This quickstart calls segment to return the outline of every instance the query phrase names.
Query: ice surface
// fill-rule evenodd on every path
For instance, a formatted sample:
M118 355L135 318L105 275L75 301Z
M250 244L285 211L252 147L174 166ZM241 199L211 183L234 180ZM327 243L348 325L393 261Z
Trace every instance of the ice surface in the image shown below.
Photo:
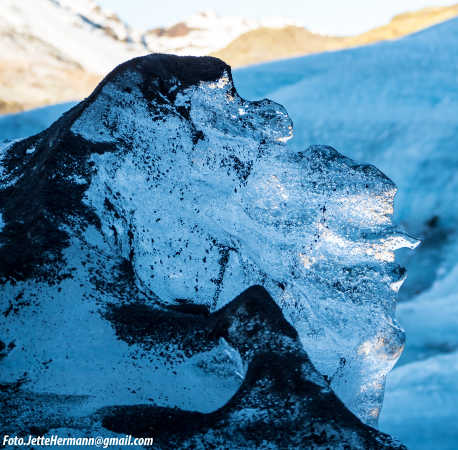
M458 209L450 206L456 202L458 187L458 153L455 148L458 134L456 83L457 63L455 55L458 44L458 19L453 19L394 42L387 42L343 51L326 53L255 66L235 71L235 83L241 95L247 98L270 98L286 107L295 125L295 138L290 145L300 148L312 144L326 143L340 149L349 157L375 165L394 181L400 190L396 199L395 221L402 223L409 232L422 239L423 243L413 256L411 252L400 255L408 270L409 276L400 295L404 300L429 288L437 277L441 278L456 265Z
M456 330L455 297L457 283L456 260L456 196L456 97L454 93L456 78L457 21L453 20L405 39L373 46L252 67L234 72L236 87L247 99L269 97L284 104L295 123L295 138L287 144L302 149L310 143L329 143L354 158L374 163L393 179L400 188L396 201L395 214L408 230L422 237L426 244L420 246L409 266L409 278L401 290L402 297L413 300L398 305L399 322L407 331L406 349L400 361L404 365L394 370L389 378L385 404L381 418L381 429L393 433L407 442L410 448L453 448L458 438L456 427L456 409L443 407L443 399L452 398L456 389L452 367L456 353L440 356L435 355L456 350ZM424 377L416 385L410 380L421 375L433 363L437 369L433 393L427 390L432 378ZM422 390L430 397L421 399L429 405L426 409L419 402ZM433 413L442 418L441 422L433 421ZM419 290L423 291L418 303L416 299ZM311 264L307 258L302 258L306 265ZM418 405L413 412L411 404Z
M458 352L447 354L440 354L424 360L401 366L392 372L388 378L383 413L380 420L380 429L402 439L409 449L428 450L432 448L444 450L456 450L458 430L456 415L458 400Z
M61 170L67 183L84 193L81 209L88 208L97 216L98 233L92 228L81 236L71 234L71 244L63 256L78 278L60 292L48 293L40 308L47 331L40 339L32 330L25 340L36 343L49 336L61 336L62 323L49 323L49 312L56 308L63 311L65 336L74 332L77 322L98 308L89 301L83 310L69 310L69 294L77 284L76 296L92 297L88 281L93 278L79 260L79 240L90 255L90 248L130 261L137 291L164 304L174 304L180 299L207 306L213 311L228 303L235 294L254 284L264 285L299 332L303 345L317 369L329 379L334 390L363 421L376 424L383 397L384 378L400 355L405 337L394 319L396 293L405 274L394 261L394 250L404 246L415 247L415 241L392 227L394 184L373 166L359 165L327 146L298 149L285 144L292 137L292 123L283 107L271 101L249 102L239 97L232 84L229 68L223 65L217 77L207 71L201 81L193 81L194 74L145 60L129 63L111 74L88 101L65 116L60 121L70 128L70 142L90 143L91 154L88 168L83 162L67 163ZM105 386L94 387L102 399L109 380L118 378L110 369L110 361L119 359L119 366L129 374L127 349L117 348L104 356ZM72 382L72 390L80 395L86 388L83 377L86 362L83 358ZM39 382L42 390L51 390L60 366L56 363ZM27 352L9 356L8 366L18 371L26 367ZM33 164L44 150L27 153L33 144L38 149L39 137L24 148L24 164ZM98 315L90 315L91 331L111 337ZM134 398L147 396L154 383L153 377L145 390L137 389ZM21 283L7 291L11 299L22 290ZM46 351L55 352L58 341L53 338ZM176 70L172 77L157 79L166 70ZM121 401L129 401L129 394L118 388ZM94 337L81 338L87 347ZM58 390L63 391L66 382L64 377ZM81 167L82 174L74 173L73 167ZM73 226L73 218L63 230Z
M397 315L406 331L407 339L405 351L399 363L404 364L414 361L421 360L439 353L446 353L458 350L458 292L457 288L458 272L458 265L443 279L437 280L429 290L419 295L415 299L398 304Z
M0 142L13 139L24 138L38 133L44 130L62 114L76 104L75 102L69 102L60 104L48 106L31 110L30 111L0 116Z
M456 295L458 283L457 195L458 189L458 154L455 147L458 137L458 107L456 91L458 32L457 18L402 39L364 47L255 66L234 71L235 83L241 95L250 98L268 97L285 105L295 125L295 137L291 142L292 146L303 147L311 143L329 143L353 158L375 164L397 184L399 191L396 197L394 221L424 241L414 253L401 251L396 255L407 268L408 277L400 292L403 302L398 305L398 320L406 332L406 348L400 360L401 367L395 369L389 376L381 422L382 429L398 436L411 448L456 448L458 433L456 425L457 407L448 402L457 397L453 368L457 345ZM432 364L435 368L435 380L424 374Z
M389 437L362 423L349 412L310 362L302 347L296 331L285 319L279 307L262 286L253 286L216 312L196 321L178 314L170 318L173 325L172 342L181 329L180 342L201 340L204 334L210 339L219 337L230 343L246 365L246 373L236 394L217 413L201 414L191 411L161 408L152 405L118 406L101 410L103 427L122 434L145 435L154 431L156 445L161 448L264 448L365 449L369 448L406 450L404 446ZM154 324L166 329L167 316L157 319L157 311L143 309L141 317L136 316L135 328L139 331L146 325ZM121 334L124 326L129 323L130 308L120 307L117 329Z
M401 366L392 371L387 380L385 400L380 420L380 429L393 434L404 442L411 449L428 449L432 448L455 449L458 437L458 430L456 419L458 400L458 301L457 290L458 270L456 266L444 279L437 280L429 290L416 298L398 305L397 316L405 328L407 337L406 348L400 362Z

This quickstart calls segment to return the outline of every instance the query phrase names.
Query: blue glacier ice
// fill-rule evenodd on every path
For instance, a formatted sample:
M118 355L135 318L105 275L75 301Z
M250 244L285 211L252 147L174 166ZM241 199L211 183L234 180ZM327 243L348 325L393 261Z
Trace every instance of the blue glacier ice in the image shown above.
M456 418L458 411L458 378L456 370L458 359L458 316L456 311L458 284L458 210L456 206L458 197L458 113L457 78L458 19L453 19L399 40L362 47L249 67L235 71L234 78L240 94L248 98L270 98L285 105L294 123L295 136L290 145L299 147L309 144L327 143L336 147L350 157L376 165L395 182L399 189L395 202L395 221L424 242L413 252L397 251L398 260L408 268L408 278L401 289L397 315L399 322L406 330L406 347L397 367L388 377L385 405L380 421L380 428L397 436L412 449L456 449L458 444Z
M121 65L108 75L89 98L72 108L42 134L3 144L0 155L0 209L3 224L0 233L0 276L3 314L0 323L3 351L1 381L9 386L21 385L42 406L41 396L56 395L56 403L63 402L72 420L109 405L131 406L152 402L156 405L208 412L224 404L239 388L248 369L226 339L196 355L186 347L179 350L154 342L135 327L150 308L169 311L184 308L216 314L252 285L262 285L298 334L298 338L313 366L351 412L367 424L376 425L383 400L385 378L403 351L404 333L395 318L397 292L405 277L393 254L398 248L417 246L417 241L392 224L395 184L374 166L355 162L328 146L290 146L293 131L291 119L283 106L270 100L251 101L241 98L234 87L229 67L217 60L152 55ZM50 405L41 412L52 416L57 406ZM259 324L245 331L259 333ZM125 325L127 311L135 317Z

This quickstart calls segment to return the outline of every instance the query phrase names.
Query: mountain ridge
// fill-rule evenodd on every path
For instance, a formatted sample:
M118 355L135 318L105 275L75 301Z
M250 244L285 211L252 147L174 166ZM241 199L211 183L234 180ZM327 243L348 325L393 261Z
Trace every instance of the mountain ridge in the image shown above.
M394 16L389 23L372 29L368 31L354 36L342 37L322 35L311 32L304 28L293 29L289 26L281 29L260 29L248 32L240 36L223 49L211 54L224 60L233 67L239 67L253 64L323 52L355 47L374 43L386 40L396 39L429 27L452 18L458 15L458 3L452 6L431 7L404 13Z
M197 13L171 26L153 29L141 32L128 26L115 14L103 9L93 0L24 0L19 3L12 0L4 0L0 5L0 48L1 52L0 87L0 115L83 98L90 93L105 74L123 61L150 53L172 53L180 55L210 55L218 57L234 67L367 44L385 39L393 39L458 15L458 4L450 7L429 8L396 16L390 23L354 37L337 37L320 35L307 30L296 20L281 18L247 19L240 17L221 17L211 11Z

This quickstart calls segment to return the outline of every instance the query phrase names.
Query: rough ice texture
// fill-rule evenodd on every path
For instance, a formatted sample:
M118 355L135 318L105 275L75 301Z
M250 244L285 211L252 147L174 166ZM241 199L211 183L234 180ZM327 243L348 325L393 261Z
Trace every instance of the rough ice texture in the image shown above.
M233 74L239 94L248 98L268 97L284 105L295 124L293 145L300 148L310 143L321 142L332 144L352 158L374 164L393 180L400 189L395 202L394 220L423 241L415 251L401 250L396 256L400 264L407 267L408 277L399 294L397 317L407 336L406 347L393 372L389 373L384 404L379 422L381 429L397 436L411 449L455 449L458 441L457 412L458 394L456 373L454 367L458 367L458 210L456 206L458 187L458 111L456 50L458 46L458 17L401 39L337 52L326 53L240 69Z
M18 390L18 385L5 386L0 397L7 408L3 412L3 428L20 434L49 432L51 428L62 433L63 428L96 429L123 435L128 434L138 437L154 437L154 448L321 448L406 449L388 436L364 424L349 411L329 387L328 383L315 369L303 349L296 330L286 321L279 307L262 286L253 286L213 314L185 311L162 311L143 304L113 305L108 315L115 327L117 335L130 344L137 344L150 351L155 347L166 344L168 353L185 349L187 356L218 346L218 340L225 340L240 355L247 367L246 375L239 389L225 405L211 413L205 413L149 404L119 405L100 408L93 412L84 414L83 406L89 400L83 397L30 393ZM32 408L33 414L27 414L27 408Z
M178 308L190 314L216 312L251 285L263 285L296 330L309 359L348 408L366 423L375 425L383 398L384 379L402 351L404 336L394 319L395 296L405 274L394 262L394 249L416 244L393 228L391 221L395 185L374 167L356 164L329 147L314 147L298 152L285 144L292 135L292 123L283 107L268 100L249 102L239 97L232 83L230 68L217 59L152 55L127 62L111 72L88 99L73 108L43 133L4 147L0 156L0 209L3 225L0 235L0 278L2 285L1 339L4 343L2 380L38 395L53 393L70 404L67 414L81 416L108 404L131 405L146 403L208 413L223 405L240 387L248 363L224 338L212 347L198 346L197 355L184 344L177 347L136 341L120 330L112 305L141 305L167 311Z
M167 328L179 343L202 341L202 336L209 340L224 339L238 351L247 365L247 371L242 384L234 396L221 408L209 414L143 405L106 408L98 412L104 426L112 431L140 436L160 436L154 444L168 448L352 448L405 448L387 436L363 424L344 406L310 362L301 345L297 332L285 319L281 311L263 287L253 286L215 313L190 323L189 317L171 316L169 324L157 316L155 311L142 311L141 318L137 316L133 329L128 330L129 335L145 340L144 330L159 327L162 337ZM125 331L125 326L131 327L130 312L117 311L121 320L117 329Z

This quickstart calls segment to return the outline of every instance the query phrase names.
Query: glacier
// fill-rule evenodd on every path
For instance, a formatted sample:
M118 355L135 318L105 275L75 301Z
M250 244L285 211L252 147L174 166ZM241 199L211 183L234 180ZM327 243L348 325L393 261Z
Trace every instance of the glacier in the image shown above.
M0 142L7 142L16 139L25 138L38 133L47 128L65 112L78 103L76 102L68 102L64 103L38 108L22 112L4 115L0 116Z
M395 202L394 221L423 241L415 252L401 250L397 252L397 260L407 268L408 277L399 293L400 301L397 311L398 321L406 331L406 347L396 368L388 376L384 407L380 419L380 428L398 437L412 449L456 449L458 440L456 421L458 398L456 379L458 317L456 313L458 221L456 204L458 189L458 154L456 150L458 134L456 83L458 36L458 19L453 19L402 39L368 46L249 67L234 71L234 81L241 95L251 99L267 97L284 104L295 124L295 137L291 144L300 148L309 144L325 142L343 150L349 157L374 164L395 182L399 189Z
M262 284L267 307L272 298L281 309L251 327L249 314L242 323L252 335L266 328L263 339L281 339L283 326L269 333L268 321L281 314L298 334L292 358L310 358L309 382L336 393L345 405L336 428L348 422L359 437L369 433L382 449L398 445L366 425L376 425L383 398L385 377L400 356L405 336L395 319L396 296L406 273L395 261L394 252L401 247L415 247L418 242L392 224L395 184L375 167L354 162L327 145L297 148L291 144L292 122L283 106L270 100L246 101L237 94L229 67L217 59L152 55L128 61L111 72L88 98L69 110L43 133L2 145L0 156L0 208L4 225L0 233L0 281L2 285L2 382L12 397L15 424L26 427L31 418L24 418L22 394L32 392L47 427L80 426L90 416L99 425L103 409L116 404L127 416L141 403L209 414L217 408L242 407L235 399L246 394L246 379L254 364L227 336L209 346L201 333L176 348L156 339L165 335L137 326L149 311L186 314L190 326L196 319L203 330L211 317L237 303L236 294ZM125 334L121 322L131 307L134 314ZM65 409L60 420L49 423L49 416ZM320 400L323 410L330 407L328 397ZM296 395L299 388L293 383L290 395ZM295 411L290 422L303 415ZM328 439L337 430L327 428ZM288 439L301 437L290 432ZM123 315L115 314L122 305Z

